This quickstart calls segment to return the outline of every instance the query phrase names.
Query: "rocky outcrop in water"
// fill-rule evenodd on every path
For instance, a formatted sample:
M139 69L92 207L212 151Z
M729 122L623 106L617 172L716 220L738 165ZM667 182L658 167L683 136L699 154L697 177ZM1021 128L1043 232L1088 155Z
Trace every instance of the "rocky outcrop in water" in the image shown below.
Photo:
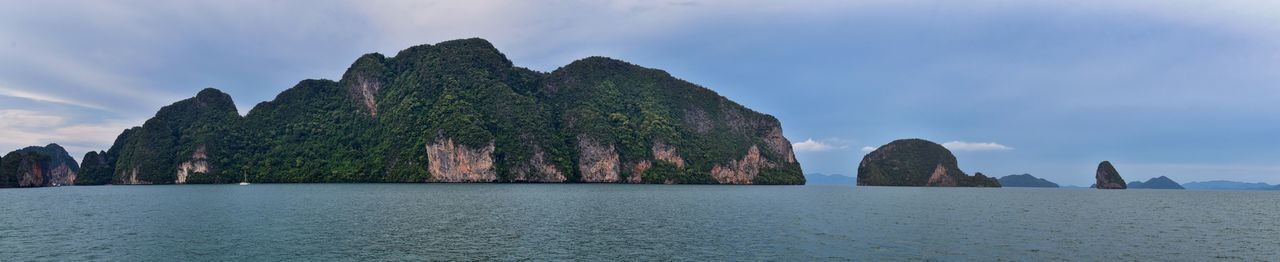
M42 147L34 146L11 152L0 158L0 187L40 187L74 185L80 170L79 166L74 159L69 156L65 149L56 144L50 144Z
M955 156L946 148L936 143L921 139L904 139L894 141L880 147L864 156L859 165L857 178L859 186L908 186L953 187L1000 187L999 181L980 174L971 177L959 169Z
M1127 184L1112 164L1108 161L1102 161L1098 166L1095 177L1096 181L1094 187L1100 189L1127 189Z

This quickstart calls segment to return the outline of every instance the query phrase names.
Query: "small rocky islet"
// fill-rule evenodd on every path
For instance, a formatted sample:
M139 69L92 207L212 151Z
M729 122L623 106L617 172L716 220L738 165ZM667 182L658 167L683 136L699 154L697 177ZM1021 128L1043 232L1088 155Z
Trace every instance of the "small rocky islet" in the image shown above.
M1092 187L1099 189L1125 189L1128 187L1125 181L1113 165L1108 161L1102 161L1098 166L1095 176L1096 182Z

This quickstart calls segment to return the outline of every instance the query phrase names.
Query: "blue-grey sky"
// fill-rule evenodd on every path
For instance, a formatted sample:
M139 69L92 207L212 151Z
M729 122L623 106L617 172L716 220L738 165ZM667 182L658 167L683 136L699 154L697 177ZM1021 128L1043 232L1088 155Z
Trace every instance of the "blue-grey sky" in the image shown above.
M467 37L486 37L518 65L546 72L584 56L603 55L665 70L678 77L703 85L747 106L780 118L806 172L853 175L864 151L896 139L919 137L947 144L958 156L962 170L998 176L1026 172L1064 184L1089 185L1098 161L1111 160L1128 180L1166 175L1180 182L1223 179L1280 183L1280 63L1280 3L1265 1L778 1L749 0L723 1L6 1L0 7L0 152L57 141L78 157L87 151L105 149L122 129L140 124L163 105L191 96L204 87L217 87L232 95L242 113L307 77L335 79L362 53L376 52L391 55L408 46Z

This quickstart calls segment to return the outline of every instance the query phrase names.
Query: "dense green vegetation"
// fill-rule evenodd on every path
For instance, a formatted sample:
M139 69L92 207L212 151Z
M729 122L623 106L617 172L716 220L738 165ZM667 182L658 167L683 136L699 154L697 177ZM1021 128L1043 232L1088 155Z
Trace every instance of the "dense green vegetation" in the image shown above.
M867 154L859 165L858 174L858 185L877 186L939 186L930 183L930 179L939 167L945 169L945 176L955 179L955 186L970 187L1000 187L999 182L980 173L970 177L959 169L955 156L946 148L936 143L921 139L904 139L891 142Z
M659 142L677 148L688 164L683 169L657 162L651 175L642 176L643 182L660 183L669 180L678 183L713 183L709 171L717 164L722 164L729 158L739 158L753 145L758 146L766 157L780 163L787 156L775 155L761 139L777 124L777 119L747 109L709 90L675 78L660 70L644 68L621 61L600 57L591 57L570 64L552 73L548 80L547 88L541 93L561 117L557 119L565 134L588 134L595 140L615 145L623 163L630 163L653 158L651 146ZM763 170L755 182L765 184L803 184L803 177L798 167L785 166L780 168Z
M113 167L109 164L106 152L101 152L89 151L82 159L80 171L75 181L76 185L102 185L110 183L112 172L114 171Z
M517 67L483 39L464 39L408 48L391 57L371 53L357 59L339 81L305 80L278 95L274 100L258 104L245 117L238 116L229 96L214 89L206 89L197 96L166 107L140 127L125 132L111 150L97 154L109 163L114 183L174 183L177 166L192 160L195 151L205 147L210 171L189 176L189 183L226 183L246 179L257 182L430 182L427 147L451 142L469 151L493 146L492 159L499 182L579 180L580 175L578 146L581 138L613 146L617 153L623 180L634 175L649 183L716 183L709 170L742 157L755 145L768 165L758 171L755 184L804 184L798 163L793 162L788 141L769 143L765 136L780 129L777 119L740 106L712 91L675 78L665 72L603 57L584 58L547 74ZM683 166L656 160L652 149L656 142L670 146L685 161ZM642 174L635 174L632 167L647 160L653 165ZM564 178L545 173L548 166Z
M240 117L230 96L216 89L208 88L199 92L196 97L180 101L160 109L158 113L141 126L130 131L130 135L112 147L120 146L113 183L129 183L136 182L156 184L174 183L177 178L175 172L179 164L192 160L199 150L203 150L210 162L210 173L192 177L188 182L232 182L240 180L229 171L252 152L244 148L245 137Z

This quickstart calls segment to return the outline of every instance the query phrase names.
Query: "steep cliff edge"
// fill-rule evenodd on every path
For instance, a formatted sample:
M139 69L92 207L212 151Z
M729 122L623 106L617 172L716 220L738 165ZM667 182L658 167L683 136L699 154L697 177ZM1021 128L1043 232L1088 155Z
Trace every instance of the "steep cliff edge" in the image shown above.
M955 156L946 148L936 143L921 139L901 139L882 146L864 156L859 165L857 178L859 186L909 186L964 187L1001 187L996 179L987 177L979 173L974 176L969 176L959 169Z
M600 56L582 59L548 73L517 67L484 39L463 39L410 47L391 57L370 53L357 59L339 80L305 80L279 94L275 99L258 104L243 117L237 116L229 97L213 89L166 107L114 145L122 149L100 153L113 173L112 184L234 182L243 177L255 182L519 182L804 184L800 168L777 119L742 106L706 89L663 72Z

